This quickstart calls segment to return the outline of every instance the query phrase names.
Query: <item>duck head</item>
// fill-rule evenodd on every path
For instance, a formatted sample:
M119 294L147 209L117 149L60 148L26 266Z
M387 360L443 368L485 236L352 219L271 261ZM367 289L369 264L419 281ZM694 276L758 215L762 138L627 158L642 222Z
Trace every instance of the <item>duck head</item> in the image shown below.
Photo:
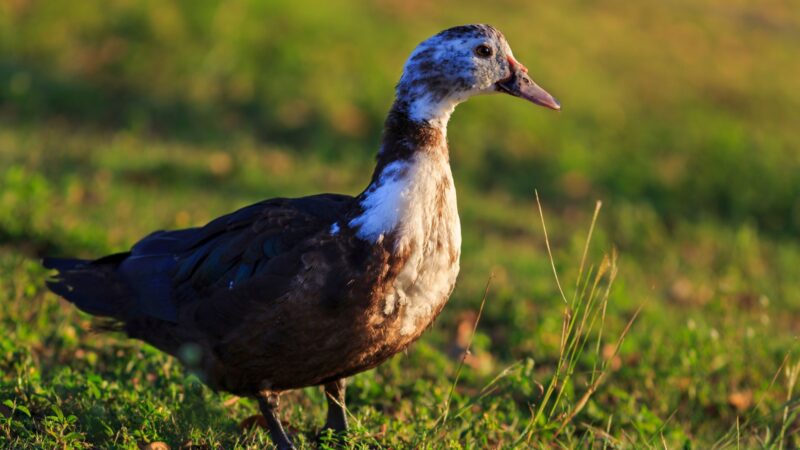
M460 26L444 30L419 44L406 62L402 76L397 86L397 104L407 111L409 118L415 121L445 124L456 105L475 95L501 92L525 99L539 105L556 110L560 110L560 103L531 79L525 66L516 60L503 34L492 26L481 24Z

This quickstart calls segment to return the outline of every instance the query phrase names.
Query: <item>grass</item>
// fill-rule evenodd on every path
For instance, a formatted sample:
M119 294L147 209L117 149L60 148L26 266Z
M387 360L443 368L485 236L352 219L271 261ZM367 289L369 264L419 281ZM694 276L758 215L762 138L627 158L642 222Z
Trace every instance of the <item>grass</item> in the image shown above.
M265 431L238 426L258 409L251 401L209 391L171 359L143 344L90 331L90 320L45 291L38 258L45 255L95 256L124 249L152 230L196 225L262 198L332 192L357 193L368 181L381 121L404 58L416 42L447 25L479 21L501 27L533 77L561 100L565 111L555 115L503 96L475 99L459 108L448 131L463 230L462 272L450 302L436 324L409 351L352 380L347 397L353 428L344 439L359 448L609 447L792 448L800 446L798 388L800 301L800 208L797 204L800 137L794 121L800 102L797 6L776 1L759 4L677 1L654 4L561 2L557 4L450 2L438 4L395 2L326 4L242 1L224 3L86 2L68 8L57 3L4 2L0 6L0 303L0 448L131 448L162 441L173 447L260 448L270 444ZM286 394L281 413L300 447L312 448L325 414L322 391L309 389Z

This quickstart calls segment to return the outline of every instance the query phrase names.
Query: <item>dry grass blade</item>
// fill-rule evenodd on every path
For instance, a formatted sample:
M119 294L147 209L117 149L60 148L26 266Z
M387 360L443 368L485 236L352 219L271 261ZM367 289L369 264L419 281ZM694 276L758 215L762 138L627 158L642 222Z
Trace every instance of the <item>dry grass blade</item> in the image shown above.
M763 391L755 405L751 410L752 413L745 417L744 423L739 423L738 419L734 427L716 441L711 447L712 449L723 448L727 448L733 439L740 440L740 430L748 430L751 422L754 416L752 415L757 411L759 411L768 394L773 388L780 375L787 363L790 357L790 353L787 352L774 374L766 390ZM736 436L731 436L735 433Z
M590 245L595 227L602 205L602 201L597 201L588 233L583 252L576 281L576 289L573 301L577 298L579 291L579 287L588 256ZM538 193L537 195L537 202L538 200Z
M786 403L783 412L781 429L778 441L778 448L784 448L784 442L787 430L790 424L789 417L790 407L794 389L800 375L800 360L795 365L786 367L787 385Z
M608 366L605 364L600 374L590 386L584 394L575 405L572 409L562 421L558 429L552 439L556 439L566 426L583 409L590 398L596 391L608 375ZM642 307L640 306L628 322L616 343L613 354L609 360L611 360L616 357L625 338L636 319L641 311Z
M609 444L616 448L622 447L622 443L611 435L608 431L591 425L587 423L580 423L581 427L591 432L595 436L600 438L603 442L603 448L607 448Z
M555 280L562 298L565 303L568 303L560 282L552 253L545 222L542 208L538 193L538 190L535 190L535 196L537 204L545 239L545 243Z
M525 440L530 446L534 434L549 433L540 444L558 446L557 438L586 406L610 373L609 361L614 359L640 312L641 306L633 315L618 338L611 357L602 362L602 350L603 333L606 323L606 313L612 286L617 275L616 250L606 255L597 267L588 265L590 246L602 204L597 201L581 257L573 299L564 310L559 343L559 358L552 376L531 420L518 441ZM574 384L573 375L587 348L591 348L595 359L586 391L571 406L566 402ZM560 295L566 301L556 268L545 223L542 206L537 191L536 199L549 260ZM597 341L595 345L586 345L594 334Z

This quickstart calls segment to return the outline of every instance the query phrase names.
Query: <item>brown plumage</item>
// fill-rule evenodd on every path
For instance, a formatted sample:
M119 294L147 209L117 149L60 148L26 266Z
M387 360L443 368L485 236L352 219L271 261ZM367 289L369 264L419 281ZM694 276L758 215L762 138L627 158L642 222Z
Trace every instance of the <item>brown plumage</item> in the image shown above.
M455 105L473 95L502 91L557 109L559 104L531 81L499 32L488 25L470 25L446 30L419 45L408 61L397 89L397 97L387 119L377 164L369 186L357 197L325 194L295 199L270 199L236 211L199 228L156 232L138 242L130 251L94 260L46 259L43 264L60 272L47 286L86 312L115 321L118 328L175 356L200 373L210 387L257 398L278 447L292 447L274 413L280 391L322 384L329 398L328 429L344 430L344 378L374 367L412 344L440 313L453 288L458 270L461 237L446 139L446 124Z

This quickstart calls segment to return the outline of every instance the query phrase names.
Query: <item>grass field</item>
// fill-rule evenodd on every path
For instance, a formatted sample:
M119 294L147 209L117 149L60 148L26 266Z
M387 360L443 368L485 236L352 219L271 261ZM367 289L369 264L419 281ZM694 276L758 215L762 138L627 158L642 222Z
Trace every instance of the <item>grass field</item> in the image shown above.
M502 96L477 98L460 107L450 122L449 137L464 238L461 276L450 302L431 330L406 353L352 379L347 396L353 428L344 439L357 448L509 448L516 447L675 448L800 448L800 130L800 3L788 1L673 0L666 2L434 2L383 0L374 3L251 0L174 2L128 1L39 2L15 0L0 2L0 442L3 448L131 448L162 441L174 448L259 448L271 444L266 431L239 427L257 408L252 401L209 391L174 360L141 343L92 332L89 318L45 290L41 255L92 257L126 249L151 230L201 225L219 215L264 198L328 192L358 193L368 181L384 115L405 58L418 42L441 29L461 23L489 22L504 31L518 57L565 108L557 114ZM281 414L299 446L312 449L324 418L324 397L317 388L285 394ZM533 191L538 189L555 266L576 327L563 338L566 306L555 280ZM603 204L583 266L584 246L598 199ZM602 271L595 294L574 295ZM473 339L472 330L490 276L484 309ZM319 448L333 447L336 437L326 436ZM593 325L577 332L583 316ZM471 355L459 366L471 339Z

